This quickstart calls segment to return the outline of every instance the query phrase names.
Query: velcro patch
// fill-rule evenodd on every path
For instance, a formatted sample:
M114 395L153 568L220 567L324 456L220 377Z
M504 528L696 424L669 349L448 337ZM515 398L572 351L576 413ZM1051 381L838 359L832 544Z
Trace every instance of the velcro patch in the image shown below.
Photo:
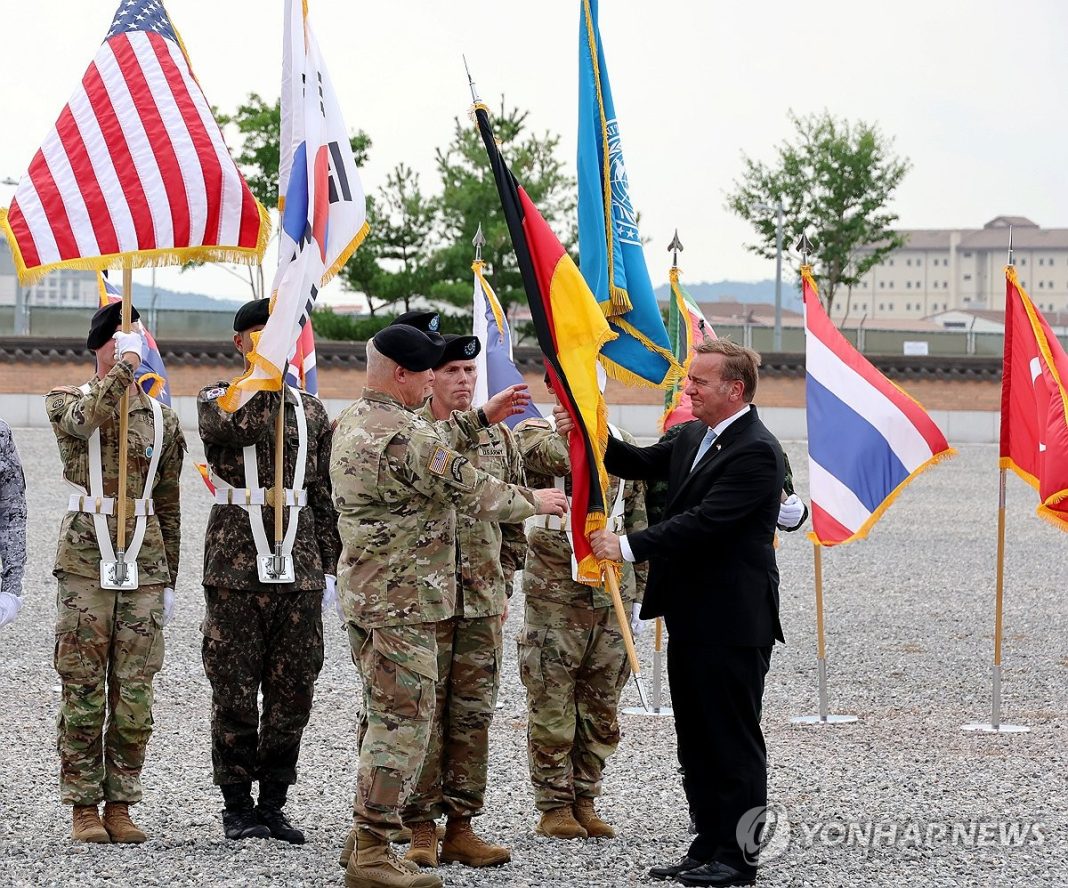
M440 476L444 476L448 470L455 456L454 452L440 445L435 447L431 455L428 466L430 473Z

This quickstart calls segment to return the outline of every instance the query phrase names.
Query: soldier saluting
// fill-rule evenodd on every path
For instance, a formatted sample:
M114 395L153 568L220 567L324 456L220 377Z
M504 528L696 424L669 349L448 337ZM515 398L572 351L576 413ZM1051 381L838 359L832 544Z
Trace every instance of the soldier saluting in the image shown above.
M322 609L331 604L340 545L331 498L329 471L331 428L323 404L312 395L284 385L281 392L260 391L232 414L218 404L229 384L221 382L200 391L197 416L216 498L205 535L203 580L206 604L202 648L204 667L213 689L211 726L214 779L224 798L223 824L226 838L272 837L296 844L304 843L304 833L292 826L283 812L289 786L296 782L296 768L302 735L310 716L314 686L324 661ZM234 344L245 358L253 348L252 334L263 329L269 315L269 299L248 301L235 313ZM284 490L275 490L275 424L283 391L285 399ZM286 510L281 565L276 565L270 538L278 502ZM258 805L252 805L252 781L259 781ZM257 693L264 697L261 714Z
M58 584L55 666L63 684L58 727L61 801L73 806L73 839L85 842L143 842L147 836L130 819L128 806L141 800L141 772L152 727L153 678L164 663L163 627L172 615L180 545L179 475L186 446L176 412L145 395L134 380L146 347L140 333L117 333L123 304L114 302L94 313L86 345L96 356L96 375L81 387L58 386L46 395L46 409L58 442L64 478L75 490L62 523L54 571ZM127 455L126 553L116 556L120 398L129 392ZM97 807L105 801L103 822Z

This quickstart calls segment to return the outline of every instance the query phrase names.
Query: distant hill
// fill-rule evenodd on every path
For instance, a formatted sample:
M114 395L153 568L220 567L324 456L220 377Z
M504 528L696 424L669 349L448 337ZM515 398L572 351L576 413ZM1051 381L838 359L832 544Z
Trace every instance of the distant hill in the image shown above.
M684 288L698 303L733 301L744 303L774 303L775 289L775 281L773 279L754 282L743 282L726 280L717 282L683 282ZM802 306L801 294L794 284L784 279L782 287L783 306L789 309L800 310ZM665 284L657 288L655 292L659 302L666 303L670 296L670 286Z
M243 300L237 300L216 298L197 293L173 291L156 286L155 291L156 295L155 306L156 310L171 309L193 311L207 311L232 312L243 303ZM151 310L152 294L152 287L134 282L133 287L133 300L138 309ZM251 290L249 290L249 298L251 298Z

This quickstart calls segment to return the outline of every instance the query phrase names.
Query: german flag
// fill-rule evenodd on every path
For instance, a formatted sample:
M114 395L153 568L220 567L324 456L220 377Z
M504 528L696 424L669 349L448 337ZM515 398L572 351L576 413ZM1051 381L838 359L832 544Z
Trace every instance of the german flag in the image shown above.
M537 336L556 395L574 422L575 430L569 441L572 476L571 519L575 554L581 581L601 585L601 569L590 548L587 535L606 526L606 493L608 482L603 460L608 438L607 409L597 381L597 356L604 343L616 338L581 273L501 157L485 105L476 102L474 110L478 127L486 147L525 289Z

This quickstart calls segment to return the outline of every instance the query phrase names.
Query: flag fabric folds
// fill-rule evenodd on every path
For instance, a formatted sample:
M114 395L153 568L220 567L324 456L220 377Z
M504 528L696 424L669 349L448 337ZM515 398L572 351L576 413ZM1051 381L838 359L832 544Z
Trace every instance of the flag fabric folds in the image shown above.
M1020 284L1014 267L1006 266L1006 299L1000 442L1000 466L1011 470L1037 490L1040 499L1037 514L1063 530L1068 530L1068 389L1068 356L1043 317Z
M608 438L607 408L597 382L597 353L614 336L580 272L505 163L493 134L486 106L478 102L474 110L479 131L486 147L528 300L537 337L556 396L576 425L569 441L572 476L571 527L579 580L592 584L602 583L601 569L591 549L587 535L606 526L607 475L602 462Z
M255 346L248 356L249 370L232 384L219 402L223 409L234 412L258 390L278 390L314 307L319 290L338 271L368 233L365 198L338 101L301 0L286 0L285 13L281 118L280 204L281 224L278 265L272 286L270 318L262 331L253 335Z
M598 0L581 0L579 47L579 107L577 167L580 270L617 337L604 346L600 358L609 375L625 383L662 387L678 379L683 373L674 358L646 264L638 227L638 218L631 201L620 136L598 26Z
M0 227L10 241L15 264L22 283L32 283L56 268L102 269L176 264L192 260L255 263L261 260L270 232L269 216L252 194L231 157L208 102L192 72L188 57L161 0L124 0L82 80L20 181L8 211L0 210Z
M512 341L506 315L495 293L483 274L484 262L477 260L471 265L474 276L473 305L473 333L483 346L476 357L477 374L473 402L477 406L484 404L494 395L512 385L523 383L523 378L514 362ZM525 419L540 418L541 414L531 401L522 413L506 418L505 423L512 428Z
M919 404L885 377L846 340L823 310L810 267L802 267L806 336L806 396L810 477L809 481L813 530L809 537L822 546L833 546L865 537L903 488L930 465L954 454L942 433Z
M171 397L167 372L159 348L152 334L142 320L134 322L134 329L142 334L148 347L145 355L135 373L135 377L143 392L166 405L171 407ZM98 285L101 307L110 303L123 301L121 290L105 278L103 274L98 272Z
M686 290L680 285L678 268L672 267L669 273L671 292L668 313L668 333L673 353L684 372L688 373L695 346L707 338L715 338L715 333L707 323L698 305ZM661 422L661 431L665 432L671 427L694 419L690 398L685 393L686 375L670 383L665 392L665 407Z
M303 326L296 342L293 356L289 360L286 376L286 383L314 395L318 395L316 356L313 326L309 323Z

